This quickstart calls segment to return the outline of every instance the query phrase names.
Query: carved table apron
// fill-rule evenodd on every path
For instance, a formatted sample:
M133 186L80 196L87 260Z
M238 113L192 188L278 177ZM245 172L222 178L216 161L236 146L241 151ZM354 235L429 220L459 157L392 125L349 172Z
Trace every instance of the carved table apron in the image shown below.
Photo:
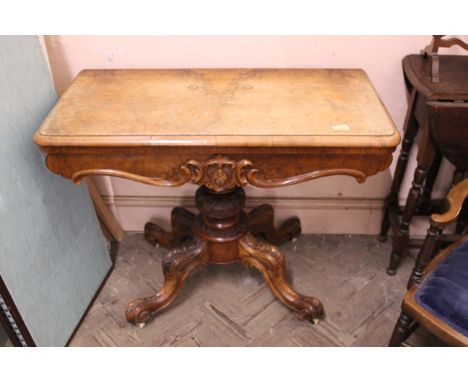
M262 205L246 213L244 187L248 185L265 188L282 187L332 175L350 175L361 183L368 177L386 169L392 161L392 154L400 139L397 131L364 72L357 70L93 70L81 72L35 134L35 142L47 153L46 164L50 170L78 183L86 176L97 175L116 176L152 185L174 187L189 183L199 185L195 196L198 215L177 206L171 213L171 232L167 232L152 222L147 223L144 230L146 240L169 249L162 262L165 281L160 291L152 297L135 299L129 303L125 316L130 322L143 324L156 313L170 305L180 292L189 273L210 263L229 263L237 261L259 270L275 296L302 317L314 321L324 315L321 301L295 292L284 278L285 260L277 246L301 233L300 220L291 218L278 228L273 227L273 208L269 205Z

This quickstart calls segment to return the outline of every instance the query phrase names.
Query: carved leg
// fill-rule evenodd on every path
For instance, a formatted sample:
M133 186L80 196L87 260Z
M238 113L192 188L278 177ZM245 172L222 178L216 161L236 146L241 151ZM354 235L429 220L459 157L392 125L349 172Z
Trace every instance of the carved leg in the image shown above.
M126 312L127 321L137 324L143 323L156 313L162 310L172 303L178 295L182 289L185 281L190 272L204 267L208 263L209 257L206 241L198 238L185 242L180 246L169 251L163 258L162 264L165 281L160 291L152 297L135 299L129 303Z
M315 322L324 315L323 307L320 301L312 297L305 296L298 293L289 286L284 277L285 262L282 253L274 246L258 240L250 232L239 240L240 259L242 264L255 268L261 272L264 278L274 295L284 304L297 312L301 318Z
M298 218L291 218L285 221L278 229L274 227L274 214L273 207L268 204L263 204L251 210L249 214L250 226L250 232L256 236L260 236L264 238L268 241L276 245L280 245L285 243L300 235L301 231L301 225Z
M387 274L394 275L401 261L404 252L407 248L409 237L409 226L417 208L422 191L423 185L433 160L435 154L435 150L430 137L427 125L423 132L424 134L421 141L417 159L418 164L415 171L411 189L409 191L407 200L401 222L398 231L394 233L391 253L389 265L387 269Z
M397 347L401 345L403 341L405 341L411 333L410 326L413 322L413 319L408 315L402 311L398 320L395 326L393 333L388 346L393 347Z
M195 215L186 209L179 207L177 207L172 210L171 217L171 223L172 229L169 233L157 225L151 222L146 223L144 229L144 236L147 241L154 245L159 245L170 250L175 247L191 236L191 230L192 224L195 219Z
M411 93L408 108L405 119L404 126L404 136L402 142L400 154L397 163L390 192L384 201L383 214L380 233L379 237L379 241L384 242L387 237L387 233L390 226L389 217L390 209L398 207L398 197L400 188L403 180L407 165L410 151L412 147L414 139L419 127L418 123L413 112L415 106L417 93L414 88Z

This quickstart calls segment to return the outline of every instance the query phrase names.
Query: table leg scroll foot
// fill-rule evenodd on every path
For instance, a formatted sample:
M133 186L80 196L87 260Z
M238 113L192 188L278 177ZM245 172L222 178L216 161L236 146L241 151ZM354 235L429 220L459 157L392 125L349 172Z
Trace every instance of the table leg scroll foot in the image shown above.
M135 299L128 304L126 312L127 321L136 324L144 323L153 315L169 306L176 298L182 289L186 279L190 272L202 268L208 263L209 255L207 248L206 241L199 239L193 239L184 242L184 243L168 252L163 258L162 265L164 276L164 284L158 293L151 297Z
M171 217L171 232L166 231L157 225L151 222L146 223L144 229L144 239L154 245L159 245L170 250L183 242L183 241L192 236L191 234L193 221L195 220L195 214L194 214L182 207L177 207L172 210Z
M292 240L301 234L301 224L299 218L291 218L287 220L278 228L274 228L274 211L272 206L268 204L263 204L251 210L249 214L250 226L250 231L256 236L260 236L266 239L267 241L276 245L280 245Z
M259 240L249 233L239 240L240 258L241 263L245 265L256 269L260 271L275 297L279 299L284 304L298 313L299 317L310 321L315 324L318 319L323 317L324 313L323 307L320 301L312 297L302 295L293 290L286 281L284 276L285 264L283 254L274 246Z

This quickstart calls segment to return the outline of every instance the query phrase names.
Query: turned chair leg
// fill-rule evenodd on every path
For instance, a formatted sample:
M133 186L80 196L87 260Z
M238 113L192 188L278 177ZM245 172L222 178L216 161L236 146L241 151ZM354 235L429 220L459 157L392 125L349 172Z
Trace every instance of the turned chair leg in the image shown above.
M391 208L398 208L398 196L399 192L407 166L410 151L414 141L419 125L414 115L413 110L415 105L417 92L414 88L411 93L408 108L405 119L404 126L404 135L391 188L389 195L386 198L384 202L383 215L379 237L379 241L383 242L386 240L388 231L390 226L389 215Z
M431 217L430 222L430 226L422 246L419 252L411 275L408 281L407 288L410 289L414 284L418 284L422 281L424 270L427 265L437 252L444 227L441 223L434 222ZM453 177L452 184L452 188L463 180L464 175L463 171L456 170ZM462 203L461 211L458 217L457 224L463 219L463 207L467 207L465 202L461 202Z
M182 207L177 207L172 210L171 217L171 232L168 232L156 224L151 222L146 223L144 229L144 239L154 245L159 245L167 249L171 249L181 244L185 240L192 236L192 226L195 219L195 214L194 214Z
M276 245L281 245L297 237L301 234L301 226L299 218L291 218L287 220L278 228L274 228L274 211L272 206L268 204L263 204L251 210L249 214L248 213L250 224L250 232L256 236L264 238L269 242Z
M158 312L166 308L174 301L181 291L186 279L190 272L200 269L207 265L209 258L209 254L207 248L207 242L201 239L196 238L189 241L185 241L182 245L171 250L163 258L162 265L164 276L164 284L158 293L151 297L135 299L129 303L126 312L126 317L129 322L136 324L144 324L147 320Z
M415 321L408 315L402 311L396 324L394 329L390 340L388 346L392 347L396 347L401 346L402 343L408 338L411 333L411 324Z
M255 238L252 234L249 233L239 240L239 253L241 263L245 265L256 269L260 271L272 292L283 304L296 311L301 318L309 320L315 324L324 314L323 306L320 301L312 297L302 295L293 290L284 278L285 264L283 254L274 246L259 240Z
M431 220L431 225L427 232L425 239L416 259L415 264L410 277L407 284L407 289L409 289L415 284L419 284L422 280L425 268L436 252L437 251L440 237L443 231L442 228L434 225Z

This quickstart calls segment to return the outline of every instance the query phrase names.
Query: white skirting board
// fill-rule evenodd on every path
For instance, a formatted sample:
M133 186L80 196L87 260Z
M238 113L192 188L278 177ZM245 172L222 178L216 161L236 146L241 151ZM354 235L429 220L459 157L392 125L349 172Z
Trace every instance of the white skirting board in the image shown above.
M275 219L277 224L290 217L296 216L300 218L303 233L329 234L360 234L375 235L379 234L382 213L383 199L349 198L277 198L249 197L246 206L247 211L254 207L264 203L271 204L275 210ZM142 231L145 223L150 220L168 229L171 209L177 206L184 207L196 212L194 201L194 197L154 196L116 196L112 197L104 196L104 201L116 214L117 218L125 231ZM424 235L428 227L428 218L415 218L411 226L412 235Z

